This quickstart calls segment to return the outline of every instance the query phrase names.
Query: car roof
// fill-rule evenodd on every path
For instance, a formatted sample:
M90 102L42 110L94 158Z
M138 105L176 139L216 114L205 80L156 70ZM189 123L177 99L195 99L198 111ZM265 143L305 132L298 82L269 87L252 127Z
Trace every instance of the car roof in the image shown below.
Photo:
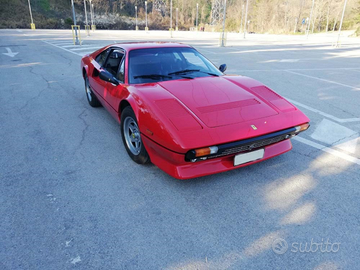
M128 51L130 50L137 49L153 48L172 47L186 47L191 48L191 46L184 44L180 43L168 42L154 42L148 41L150 42L130 42L118 43L110 45L111 47L115 47L116 46L124 49Z

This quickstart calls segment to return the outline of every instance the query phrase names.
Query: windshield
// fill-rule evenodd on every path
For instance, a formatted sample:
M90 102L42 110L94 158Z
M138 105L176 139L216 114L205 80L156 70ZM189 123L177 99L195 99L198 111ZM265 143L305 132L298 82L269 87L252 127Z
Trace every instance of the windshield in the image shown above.
M198 52L195 49L186 47L171 47L169 48L159 48L139 49L130 51L129 56L129 83L133 84L153 82L173 80L184 78L193 79L197 77L214 76L220 76L222 74L214 65Z

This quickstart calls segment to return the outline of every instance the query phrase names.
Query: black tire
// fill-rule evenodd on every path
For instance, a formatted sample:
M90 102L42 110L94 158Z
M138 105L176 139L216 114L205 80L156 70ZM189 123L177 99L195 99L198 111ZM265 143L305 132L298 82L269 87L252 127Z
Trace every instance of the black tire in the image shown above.
M88 76L85 74L84 80L85 82L85 91L88 102L92 107L100 107L101 105L101 104L93 92L89 84Z
M125 107L121 114L121 126L120 124L122 139L125 147L128 154L132 160L139 164L145 164L150 162L150 158L147 152L141 139L140 133L137 122L136 117L131 107ZM130 130L130 126L132 129L134 130ZM132 138L135 141L131 141Z

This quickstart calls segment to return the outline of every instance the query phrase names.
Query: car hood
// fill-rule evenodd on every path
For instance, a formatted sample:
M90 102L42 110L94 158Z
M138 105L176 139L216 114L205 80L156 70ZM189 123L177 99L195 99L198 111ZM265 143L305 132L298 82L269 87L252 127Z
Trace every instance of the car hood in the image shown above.
M245 89L239 85L223 77L202 77L198 78L182 80L158 82L158 84L169 92L174 96L198 117L206 126L211 128L230 125L267 117L279 114L279 111L271 103L264 99Z

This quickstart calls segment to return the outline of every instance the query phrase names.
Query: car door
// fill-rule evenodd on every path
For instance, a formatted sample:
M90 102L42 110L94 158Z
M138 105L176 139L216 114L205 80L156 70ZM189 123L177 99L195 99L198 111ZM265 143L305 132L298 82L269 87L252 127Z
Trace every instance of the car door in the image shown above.
M102 104L103 102L103 92L104 92L102 80L100 80L99 75L100 71L103 70L103 66L104 66L109 54L112 50L110 47L99 54L92 60L93 70L91 70L91 76L89 76L89 82L90 86L93 91L98 96L100 96L100 100Z
M118 106L121 98L124 93L124 76L125 68L124 70L125 60L125 54L124 50L119 48L115 48L110 51L109 55L106 60L100 71L103 70L107 71L115 77L120 84L116 85L110 82L102 80L98 75L95 79L96 83L99 87L96 87L100 90L99 93L105 101L103 105L107 107L110 113L117 118L118 110Z

